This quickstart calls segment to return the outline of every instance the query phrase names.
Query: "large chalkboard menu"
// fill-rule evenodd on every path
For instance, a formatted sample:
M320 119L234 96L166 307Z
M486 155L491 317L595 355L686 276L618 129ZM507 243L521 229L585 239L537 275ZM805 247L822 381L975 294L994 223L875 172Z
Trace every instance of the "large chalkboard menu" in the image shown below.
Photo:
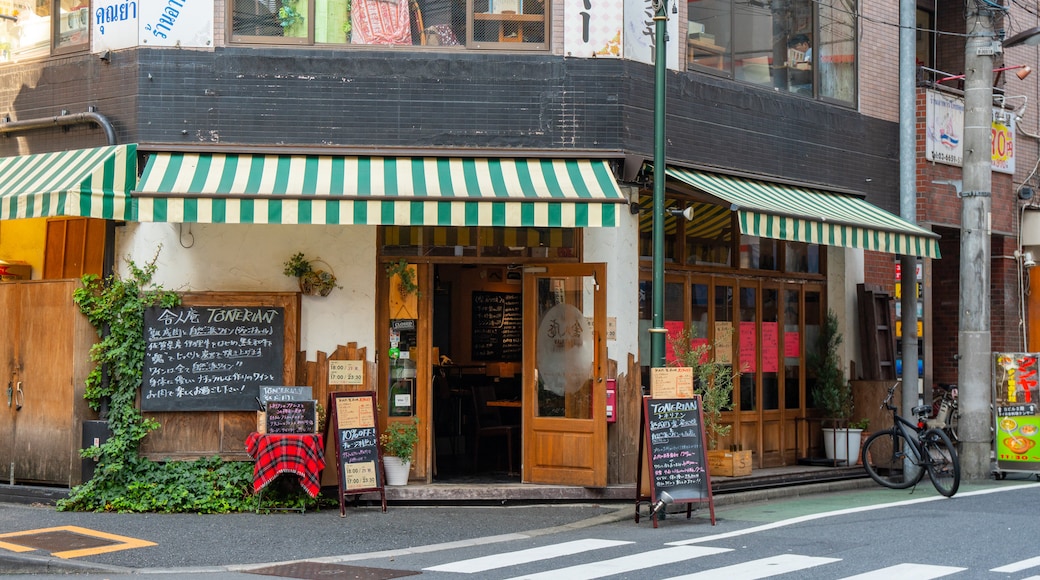
M344 499L346 495L355 495L370 491L379 491L382 501L382 510L386 512L386 504L379 443L379 434L376 418L376 392L334 392L329 395L329 418L326 428L326 436L331 428L335 435L341 517L345 515Z
M671 503L680 504L684 503L709 502L712 523L715 524L708 466L703 445L704 437L701 401L699 394L691 398L665 399L643 398L643 438L647 455L650 487L650 502L654 504L669 498ZM656 526L656 513L654 519Z
M281 383L283 377L284 309L280 307L258 306L225 307L217 306L189 306L172 308L148 308L144 314L144 330L146 346L142 385L142 411L246 411L258 409L259 386Z
M472 294L472 347L471 358L475 361L494 361L513 362L522 360L522 310L521 293L486 292L478 291Z

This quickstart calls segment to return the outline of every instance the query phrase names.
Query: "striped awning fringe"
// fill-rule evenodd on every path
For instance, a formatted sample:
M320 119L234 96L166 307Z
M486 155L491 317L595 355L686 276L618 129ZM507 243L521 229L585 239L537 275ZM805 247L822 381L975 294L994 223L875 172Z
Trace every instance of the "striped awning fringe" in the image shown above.
M65 216L125 220L130 219L131 207L127 197L137 181L137 160L135 143L85 149L0 158L0 220Z
M134 197L136 221L217 223L439 226L580 227L616 226L627 204L606 161L582 159L391 157L360 157L183 153L158 153L149 159Z
M861 249L920 257L939 258L938 235L916 225L852 195L772 183L739 177L668 167L667 175L723 201L738 213L738 220L742 234L767 238Z

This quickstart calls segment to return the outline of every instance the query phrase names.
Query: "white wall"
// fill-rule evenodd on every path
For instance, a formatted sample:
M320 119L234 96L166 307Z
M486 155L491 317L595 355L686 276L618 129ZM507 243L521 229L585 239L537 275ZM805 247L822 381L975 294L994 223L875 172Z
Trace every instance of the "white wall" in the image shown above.
M116 239L116 270L125 276L127 256L139 266L146 264L158 253L156 282L168 290L179 291L293 292L299 290L297 280L283 275L284 262L297 251L312 260L319 258L328 263L343 288L334 290L328 297L306 296L302 297L301 348L306 350L308 359L313 360L319 350L328 353L352 341L374 353L375 337L375 254L376 228L372 226L318 226L201 224L129 223L118 231Z
M864 251L837 247L828 247L828 307L833 310L839 319L839 329L843 336L842 362L847 378L859 380L859 376L849 377L849 362L856 361L857 375L862 375L862 365L858 358L860 351L860 324L858 312L857 285L865 281Z
M617 341L607 341L608 357L618 362L620 372L624 372L630 352L638 359L638 246L639 225L638 215L631 215L627 207L621 206L620 226L612 228L588 228L584 230L584 261L590 263L607 263L607 316L617 320ZM638 199L638 191L634 188L623 187L622 192L631 199Z

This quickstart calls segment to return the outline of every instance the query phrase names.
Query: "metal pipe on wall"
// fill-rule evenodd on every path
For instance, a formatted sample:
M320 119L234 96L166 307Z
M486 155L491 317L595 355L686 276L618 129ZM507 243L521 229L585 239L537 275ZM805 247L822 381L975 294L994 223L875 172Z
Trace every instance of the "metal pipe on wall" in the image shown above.
M0 119L0 134L6 134L55 126L67 126L81 124L96 124L104 131L109 145L117 145L116 133L113 125L105 116L94 111L92 106L87 112L61 115L51 117L13 121L6 119Z

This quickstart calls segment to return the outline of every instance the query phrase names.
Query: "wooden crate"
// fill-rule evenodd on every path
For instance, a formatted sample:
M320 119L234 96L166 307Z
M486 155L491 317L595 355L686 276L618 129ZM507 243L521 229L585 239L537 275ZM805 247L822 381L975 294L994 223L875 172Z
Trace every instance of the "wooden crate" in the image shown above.
M710 475L714 476L737 477L750 475L752 471L752 453L749 449L742 451L707 451L707 455Z

